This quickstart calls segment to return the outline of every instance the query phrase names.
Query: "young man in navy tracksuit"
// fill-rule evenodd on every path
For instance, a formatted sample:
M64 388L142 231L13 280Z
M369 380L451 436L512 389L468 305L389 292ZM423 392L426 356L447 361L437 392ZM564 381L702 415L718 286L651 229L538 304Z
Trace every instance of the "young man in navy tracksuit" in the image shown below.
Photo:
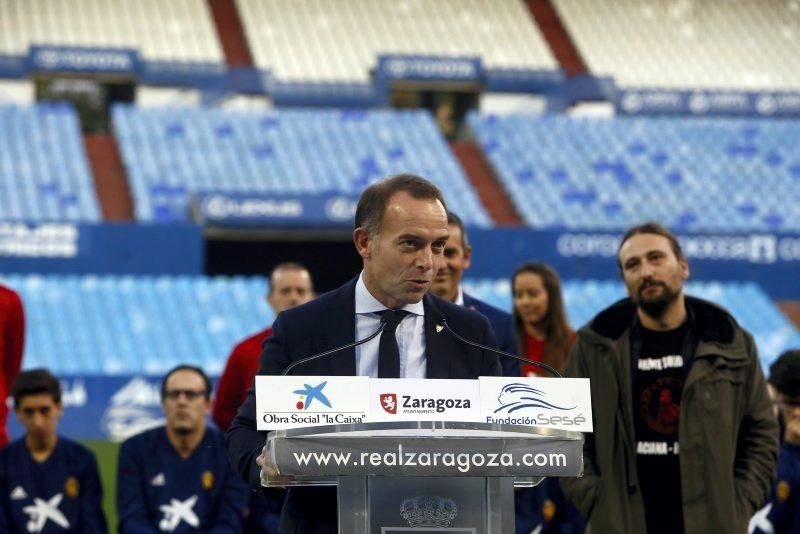
M117 502L120 534L166 532L236 533L242 531L242 521L248 501L248 488L230 466L223 434L207 425L205 419L210 409L210 381L200 368L189 366L179 366L167 373L163 380L161 389L162 405L167 420L166 425L139 434L124 442L120 450L118 465Z
M60 383L51 373L43 369L21 372L11 386L15 414L25 428L25 437L13 442L0 452L0 533L106 533L107 529L102 507L102 489L96 460L92 452L80 445L57 434L58 421L63 414Z

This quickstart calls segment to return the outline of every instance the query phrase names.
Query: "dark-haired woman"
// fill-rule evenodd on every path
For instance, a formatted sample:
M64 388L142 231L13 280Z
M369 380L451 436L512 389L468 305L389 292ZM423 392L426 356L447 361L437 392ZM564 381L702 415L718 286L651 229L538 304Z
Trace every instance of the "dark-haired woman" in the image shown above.
M520 266L512 276L513 306L513 314L517 337L519 354L533 360L545 363L560 371L564 368L570 350L575 339L575 334L568 323L558 275L549 265L537 262L528 262ZM522 364L522 376L549 375L546 371L528 364Z
M571 348L575 340L575 333L570 326L567 317L558 275L549 265L538 262L528 262L521 265L512 275L513 315L517 336L519 354L529 359L547 364L560 371L564 369ZM547 478L538 487L517 491L515 500L516 534L527 534L533 531L540 533L579 533L585 531L585 522L579 513L563 496L556 478ZM522 363L522 376L551 376L548 371L530 364Z

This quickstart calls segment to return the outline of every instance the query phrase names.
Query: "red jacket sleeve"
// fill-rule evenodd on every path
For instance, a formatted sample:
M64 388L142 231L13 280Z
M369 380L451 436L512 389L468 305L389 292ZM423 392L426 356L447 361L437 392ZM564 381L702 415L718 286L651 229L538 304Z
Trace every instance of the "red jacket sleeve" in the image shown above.
M8 444L8 437L6 427L8 412L6 401L11 385L19 372L22 360L24 348L25 323L24 312L22 302L18 294L10 289L0 286L0 402L0 448Z
M1 355L2 359L2 377L5 383L6 391L10 389L11 384L19 372L23 356L25 332L25 322L24 311L21 299L16 292L1 287L2 292L0 302L4 309L0 310L5 316L3 332L4 339L2 344L3 350Z
M243 355L238 344L231 354L224 370L218 382L216 394L212 412L212 420L221 431L228 431L240 405L245 401L250 377L245 376L248 367L242 364Z
M231 354L224 370L218 382L216 396L212 412L212 419L219 429L223 431L228 430L241 405L247 398L248 389L253 386L253 378L258 370L263 341L272 334L272 329L268 328L253 335L236 345Z

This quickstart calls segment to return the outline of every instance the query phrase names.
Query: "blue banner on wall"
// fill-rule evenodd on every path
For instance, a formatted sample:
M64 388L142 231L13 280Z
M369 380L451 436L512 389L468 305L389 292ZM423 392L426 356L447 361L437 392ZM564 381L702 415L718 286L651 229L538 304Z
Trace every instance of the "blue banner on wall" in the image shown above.
M285 82L272 79L267 87L267 91L276 107L320 107L353 108L361 109L385 106L388 102L388 94L385 84L381 83L317 82Z
M352 226L358 197L340 194L328 194L283 196L255 194L213 193L205 193L194 196L192 208L199 223L209 226L240 227L268 227L331 228Z
M26 57L0 54L0 78L25 78L27 75Z
M74 274L132 274L145 275L172 274L199 274L203 273L204 251L204 242L201 228L195 225L171 224L167 225L117 224L93 225L78 225L66 223L38 224L14 223L0 223L0 272L11 273Z
M134 76L138 74L140 67L138 50L123 48L104 48L65 46L42 46L32 45L29 50L28 61L28 70L33 71L98 74L112 74Z
M149 85L172 86L189 86L201 88L214 87L224 88L230 85L242 86L241 74L235 75L233 81L227 77L227 69L224 63L185 61L144 61L136 49L63 46L45 46L31 45L25 64L25 72L101 74L109 74L139 78L141 82ZM247 88L254 90L252 80L247 80ZM264 92L264 88L258 85L255 92Z
M619 89L616 105L618 113L628 115L651 114L712 116L716 115L731 116L796 117L800 117L800 92L750 91L726 91L635 89Z
M515 69L486 69L484 91L498 93L525 93L542 94L554 92L563 88L565 81L563 73L559 70Z
M379 55L377 72L378 78L393 81L424 81L447 82L480 82L483 76L481 58L475 57L410 55Z
M496 278L509 277L520 264L526 261L543 261L551 264L564 279L620 279L616 257L621 233L603 232L577 232L535 231L527 229L506 229L482 230L474 229L468 233L474 252L468 276L472 278ZM752 233L727 235L689 234L679 236L685 254L689 262L692 280L723 281L751 281L759 284L772 298L780 300L800 300L800 285L797 281L797 274L800 270L800 235L791 234Z
M163 415L160 398L161 376L128 375L124 376L65 376L59 377L62 385L62 401L64 408L64 414L59 423L59 433L72 439L121 441L150 428L164 424L165 420ZM12 412L9 416L8 428L10 439L16 439L24 435L24 430Z
M201 88L227 88L228 81L226 66L222 63L175 61L143 61L140 68L140 80L143 84L159 86L187 86Z

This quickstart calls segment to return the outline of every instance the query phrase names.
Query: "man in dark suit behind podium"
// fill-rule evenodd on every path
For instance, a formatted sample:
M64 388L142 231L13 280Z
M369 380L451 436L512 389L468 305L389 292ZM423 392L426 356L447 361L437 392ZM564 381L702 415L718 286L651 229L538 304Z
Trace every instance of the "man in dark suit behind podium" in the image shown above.
M366 338L379 327L382 314L392 316L381 336L355 348L347 349L301 365L294 374L333 376L365 375L375 377L472 379L481 376L500 376L501 368L495 354L461 343L440 327L443 318L456 331L479 343L496 347L494 335L486 318L478 313L428 294L432 282L443 262L442 256L448 237L447 212L441 192L429 181L404 173L369 186L360 197L355 218L354 243L363 260L363 271L355 280L310 302L279 314L273 325L273 336L265 342L258 375L280 374L287 365L302 358ZM336 488L291 488L282 512L280 532L312 534L337 532ZM265 443L266 433L256 431L255 393L251 389L247 400L241 407L229 432L229 449L232 463L254 490L259 490L262 460L258 457Z
M471 265L473 249L469 241L466 227L460 217L451 211L448 211L448 228L449 238L443 253L444 261L433 282L431 289L432 293L449 301L477 311L487 317L495 335L498 346L501 350L514 354L518 352L516 336L513 320L510 314L472 296L463 291L461 284L463 274ZM517 377L521 376L520 361L510 358L504 358L500 361L504 376L510 376Z

